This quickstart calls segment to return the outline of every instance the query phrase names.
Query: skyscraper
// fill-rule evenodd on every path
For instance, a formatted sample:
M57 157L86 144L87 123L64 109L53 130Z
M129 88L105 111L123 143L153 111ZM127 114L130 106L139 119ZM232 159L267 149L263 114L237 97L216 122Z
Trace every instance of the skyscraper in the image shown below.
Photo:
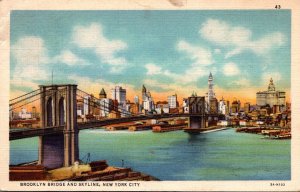
M120 106L124 106L126 103L126 89L124 89L120 86L116 86L115 88L111 89L111 92L112 100L117 100L119 105Z
M213 99L215 98L215 94L213 89L213 85L214 86L212 73L210 72L208 79L208 92L206 97L207 101L208 102Z
M214 89L213 91L213 86L214 86L212 73L210 72L208 79L208 91L206 95L206 108L207 112L212 112L217 113L218 111L218 101L215 96Z
M149 90L148 92L146 88L143 84L142 91L142 106L145 111L150 111L154 110L154 102L152 96L151 98L151 94Z
M170 108L177 108L178 107L177 103L178 105L177 98L177 94L169 96L168 97L168 103Z

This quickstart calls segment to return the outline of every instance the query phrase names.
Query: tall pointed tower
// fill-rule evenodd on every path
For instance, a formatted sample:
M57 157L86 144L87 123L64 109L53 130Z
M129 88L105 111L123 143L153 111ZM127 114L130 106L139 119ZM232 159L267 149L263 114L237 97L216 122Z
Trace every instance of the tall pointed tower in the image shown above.
M273 82L273 79L271 78L269 83L268 90L269 91L275 91L275 86Z
M209 90L208 88L207 98L207 102L208 102L213 99L215 98L215 94L213 88L213 84L214 86L213 81L213 77L211 71L208 78L208 86Z
M102 88L99 94L99 99L106 98L107 98L107 95L104 89Z
M142 101L145 101L147 92L146 88L143 84L142 89Z

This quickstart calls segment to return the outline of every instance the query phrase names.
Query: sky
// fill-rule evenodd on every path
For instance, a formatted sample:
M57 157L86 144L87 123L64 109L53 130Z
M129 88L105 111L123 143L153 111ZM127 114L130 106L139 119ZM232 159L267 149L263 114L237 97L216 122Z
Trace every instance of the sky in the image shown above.
M238 99L245 102L249 101L255 103L255 92L266 90L272 76L277 90L287 91L288 101L290 96L291 44L291 14L289 10L211 11L196 10L152 11L15 11L11 11L10 36L11 49L10 68L10 86L12 98L38 88L38 84L51 84L53 70L53 83L75 83L81 89L97 96L103 87L110 98L110 89L117 85L127 89L127 99L133 100L134 95L140 95L143 83L151 93L155 101L166 100L168 95L177 94L180 100L189 96L195 91L198 96L206 94L208 87L207 81L210 71L214 77L214 88L218 99L224 98L230 100Z

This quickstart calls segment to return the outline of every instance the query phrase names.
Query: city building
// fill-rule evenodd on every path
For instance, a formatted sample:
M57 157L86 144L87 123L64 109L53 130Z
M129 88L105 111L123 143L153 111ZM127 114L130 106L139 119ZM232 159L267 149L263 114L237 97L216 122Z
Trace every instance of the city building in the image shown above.
M121 117L121 115L119 109L119 105L118 100L112 100L112 105L108 105L112 108L111 109L109 112L109 116L107 117L112 118L117 118Z
M91 99L90 95L86 95L85 97L84 95L83 102L83 115L88 115L90 111L90 97Z
M128 102L127 105L127 112L128 110L131 114L135 115L139 114L140 110L139 104L138 103L134 103Z
M113 104L113 100L108 98L103 98L99 100L100 112L100 117L108 117L110 112L111 112L114 105Z
M218 113L218 100L215 98L211 98L209 101L209 112L212 113Z
M90 106L89 110L89 114L96 116L99 116L100 115L99 102L98 104L99 100L92 94L91 93L89 108Z
M124 106L126 103L126 89L124 89L120 86L116 86L115 88L111 89L111 96L112 100L117 100L119 105L120 106Z
M244 111L247 115L250 111L250 106L251 106L249 102L245 102L247 103L244 103Z
M19 113L19 118L22 119L31 119L32 117L32 115L29 111L28 113L26 108L21 108L21 111Z
M156 103L156 107L155 110L157 113L158 114L162 114L171 112L170 111L170 107L167 101L159 101Z
M83 108L84 105L82 101L82 99L80 99L77 103L77 116L82 116L83 114L84 108L83 110L84 106Z
M213 89L213 85L214 86L212 73L210 73L208 79L208 88L209 88L207 93L206 94L206 102L209 102L210 100L215 98L215 94Z
M175 95L168 96L168 99L167 97L169 106L171 109L176 108L178 107L177 94L173 94Z
M238 100L236 100L232 102L231 109L231 113L234 113L232 114L237 113L240 111L240 101Z
M134 96L134 102L135 104L139 104L139 98L136 94L136 96Z
M224 115L228 115L228 106L226 101L222 98L219 102L218 106L219 110L219 113Z
M154 100L153 102L152 97L146 97L146 100L143 101L143 109L147 112L153 111L155 108L154 109L155 105L154 107Z
M37 113L36 107L34 105L32 108L32 118L38 118Z
M215 95L213 88L213 86L214 86L212 73L210 72L208 79L208 92L206 94L206 109L208 113L216 113L218 110L218 102Z
M104 89L102 88L99 94L99 99L107 98L107 95Z
M149 90L148 92L146 88L143 84L142 91L142 110L143 108L144 112L148 112L156 110L155 109L155 107L153 99L151 96L151 94Z
M273 82L273 79L271 78L268 86L268 90L266 91L260 91L256 93L256 102L258 106L264 106L268 105L271 107L273 107L273 105L285 106L286 103L285 102L286 97L285 96L285 92L283 91L276 91L275 86Z

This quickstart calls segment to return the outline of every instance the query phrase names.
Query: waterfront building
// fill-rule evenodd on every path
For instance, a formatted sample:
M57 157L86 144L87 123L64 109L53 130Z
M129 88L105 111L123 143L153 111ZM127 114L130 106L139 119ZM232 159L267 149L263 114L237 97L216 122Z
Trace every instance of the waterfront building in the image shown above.
M167 97L169 106L171 109L176 108L178 107L177 94L173 94L175 95L168 96L168 99Z
M158 114L169 113L170 111L170 107L167 101L159 101L156 103L156 107L155 110L157 113Z
M107 98L107 95L104 89L102 88L99 94L99 99L106 98Z
M270 107L274 107L272 106L275 105L285 106L285 92L283 91L276 91L275 86L273 82L273 79L271 78L268 86L268 90L266 91L260 91L256 93L256 102L258 106L264 106L269 105Z

